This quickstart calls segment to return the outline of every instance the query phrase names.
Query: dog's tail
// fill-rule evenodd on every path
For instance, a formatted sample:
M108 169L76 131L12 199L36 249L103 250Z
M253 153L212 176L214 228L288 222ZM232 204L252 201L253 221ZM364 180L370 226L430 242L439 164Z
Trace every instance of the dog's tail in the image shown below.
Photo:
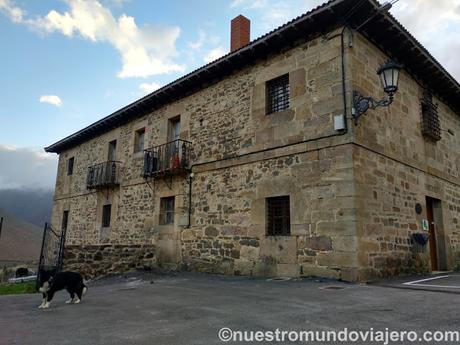
M83 285L82 295L85 295L87 291L87 286L85 285Z

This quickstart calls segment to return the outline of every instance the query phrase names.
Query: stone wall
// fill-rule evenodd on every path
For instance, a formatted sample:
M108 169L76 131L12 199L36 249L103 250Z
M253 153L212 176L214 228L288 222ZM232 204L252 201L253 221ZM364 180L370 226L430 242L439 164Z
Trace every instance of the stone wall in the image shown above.
M145 259L152 264L173 269L179 268L229 274L272 276L323 276L353 281L429 270L429 251L416 249L410 239L411 234L419 231L426 212L416 216L414 209L417 202L424 204L425 195L442 200L443 216L442 240L446 245L446 268L452 268L459 263L460 241L459 207L460 119L439 99L442 128L455 131L453 138L443 131L443 139L435 144L423 139L420 128L420 102L421 88L411 76L403 71L399 91L391 107L369 112L344 134L334 130L332 117L343 113L340 36L329 41L319 38L262 61L204 89L60 154L52 223L54 228L60 228L63 210L70 210L66 246L69 253L65 265L97 275L112 269L111 260L115 262L115 270L143 266L145 248L154 247L154 257ZM189 175L180 175L171 179L144 180L141 176L143 154L134 152L135 131L146 128L146 148L168 142L168 121L178 116L181 121L180 138L192 141L192 196L189 200ZM345 57L349 106L352 88L376 97L384 97L375 71L387 57L357 33L352 48L347 47ZM85 185L88 166L106 161L109 141L117 139L117 159L122 166L120 187L88 192ZM268 196L289 195L291 204L291 236L266 236L265 200ZM291 93L289 110L265 116L265 87L267 80L289 74ZM175 196L174 225L159 225L160 197ZM112 220L110 228L101 229L102 207L107 203L112 204ZM67 177L66 166L69 157L75 157L74 175ZM129 251L121 263L119 254L124 247Z
M103 135L64 152L60 156L52 223L59 229L63 210L70 210L66 246L137 245L156 245L157 264L169 268L185 267L233 274L288 275L296 276L312 274L339 277L343 268L356 269L353 233L352 171L351 152L345 145L351 137L335 131L333 127L333 115L342 114L340 38L327 41L319 38L259 63L186 98L168 105ZM188 196L188 180L186 176L175 177L170 186L164 180L146 181L141 176L143 154L134 153L134 138L136 130L146 128L146 148L167 142L168 120L178 116L181 121L180 137L192 141L193 189L191 205ZM88 191L85 187L87 167L107 159L108 142L117 139L117 160L122 162L121 183L119 187L100 191ZM292 209L292 237L265 237L265 196L290 194ZM265 86L267 81L284 74L289 74L291 92L289 109L270 116L265 115ZM159 226L159 199L165 196L175 196L175 226ZM101 229L102 206L107 203L112 204L112 223L110 229ZM66 166L69 157L75 157L74 175L67 177ZM191 226L188 227L188 207L191 206Z
M197 172L193 186L193 227L182 230L182 260L190 269L222 273L264 276L302 276L316 275L347 279L357 268L355 223L352 149L351 145L346 144L333 148L315 149L300 153L233 166L223 169L213 169ZM290 195L291 236L266 236L266 197Z
M431 271L429 247L417 252L411 238L411 234L423 232L422 219L427 219L426 196L441 200L442 218L438 221L437 236L440 254L445 256L444 261L438 269L453 269L459 265L460 213L459 203L460 189L460 117L436 96L435 102L439 104L439 118L443 129L442 138L438 143L423 138L421 127L421 101L423 88L404 70L401 75L399 89L394 102L390 107L370 111L359 120L359 125L353 128L355 145L354 152L356 194L359 247L359 264L362 275L368 279L395 275ZM355 35L354 49L350 53L354 88L363 94L381 98L385 97L376 72L378 67L389 58L360 35ZM416 214L415 207L416 203L421 203L423 209L421 214ZM447 133L447 128L455 132L454 136Z
M66 245L64 255L64 270L80 272L83 274L85 279L90 279L110 273L117 273L137 269L148 269L157 266L156 257L155 246L151 245L85 245L81 246L75 245Z

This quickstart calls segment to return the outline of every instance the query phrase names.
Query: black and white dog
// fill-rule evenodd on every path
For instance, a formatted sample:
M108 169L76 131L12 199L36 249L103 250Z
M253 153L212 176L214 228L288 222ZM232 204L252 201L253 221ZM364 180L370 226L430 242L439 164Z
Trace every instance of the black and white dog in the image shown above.
M40 286L39 290L43 295L43 300L39 308L49 308L51 300L52 300L56 292L65 289L69 292L71 298L65 303L69 304L73 303L76 304L80 303L82 296L86 293L87 289L80 274L75 272L59 272L54 274L44 271L40 273Z

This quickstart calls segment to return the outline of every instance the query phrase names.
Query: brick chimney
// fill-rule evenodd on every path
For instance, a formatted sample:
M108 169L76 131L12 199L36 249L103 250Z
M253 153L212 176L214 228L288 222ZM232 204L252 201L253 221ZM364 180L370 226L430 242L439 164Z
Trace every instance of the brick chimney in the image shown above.
M232 52L250 43L250 20L243 16L240 15L231 20L231 50Z

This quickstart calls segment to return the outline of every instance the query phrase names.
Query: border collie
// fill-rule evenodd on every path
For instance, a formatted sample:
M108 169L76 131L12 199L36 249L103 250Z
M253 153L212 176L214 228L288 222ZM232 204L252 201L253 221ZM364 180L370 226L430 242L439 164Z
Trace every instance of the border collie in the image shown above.
M69 304L73 303L76 304L80 303L82 297L86 292L87 288L83 282L83 278L79 273L73 272L59 272L52 276L43 272L40 278L40 286L39 291L42 292L43 298L42 303L38 308L49 308L51 300L52 300L56 292L65 289L70 293L70 299L65 303Z

